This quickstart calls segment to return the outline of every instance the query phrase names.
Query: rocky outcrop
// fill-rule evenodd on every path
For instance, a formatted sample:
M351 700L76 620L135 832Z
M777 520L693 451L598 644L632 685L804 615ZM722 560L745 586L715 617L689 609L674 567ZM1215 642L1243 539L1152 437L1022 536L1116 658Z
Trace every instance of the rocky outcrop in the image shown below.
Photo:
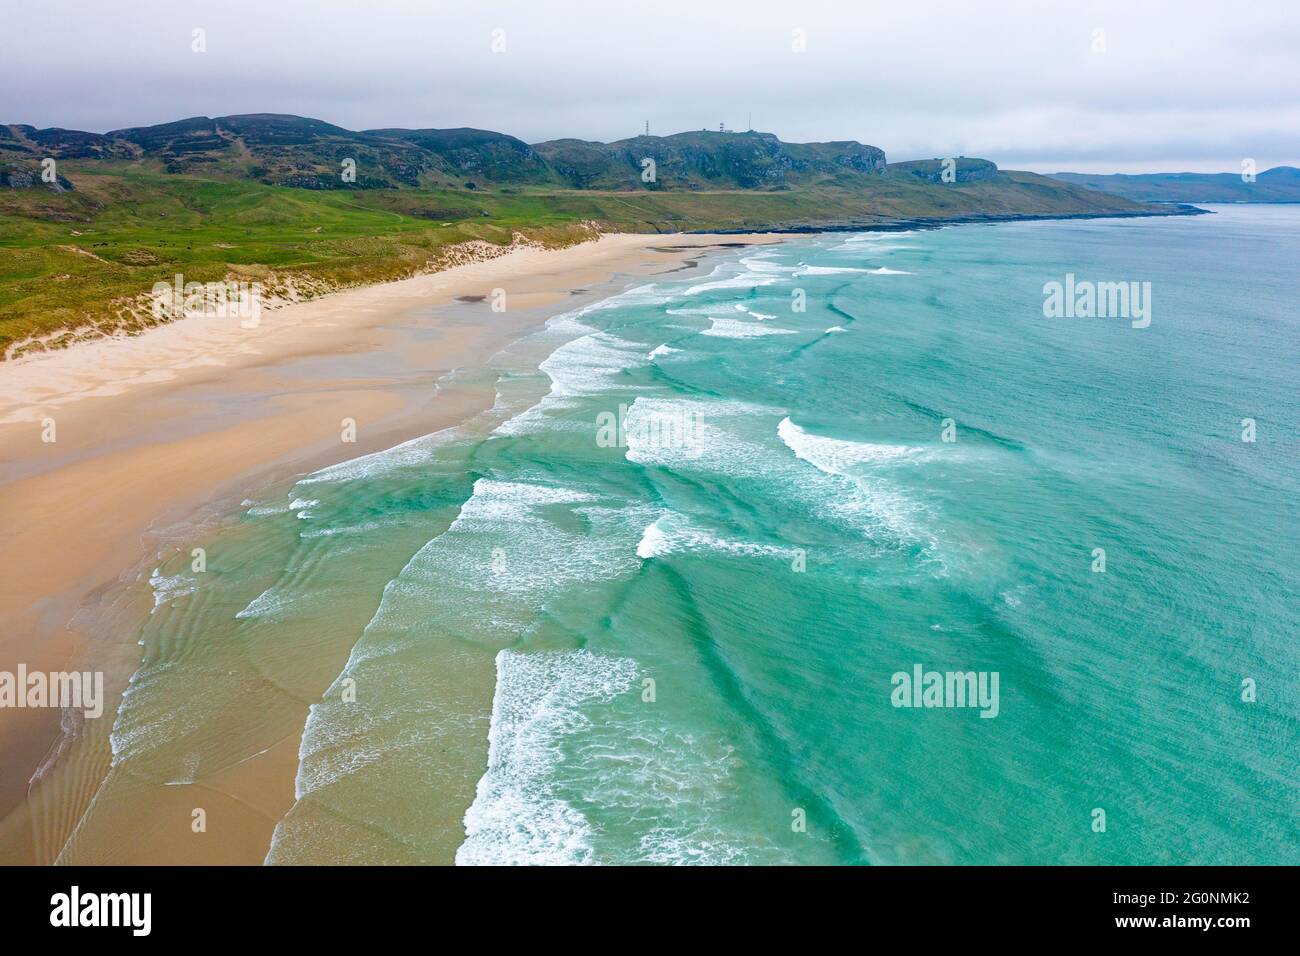
M48 182L43 178L41 167L34 165L12 163L10 164L0 164L0 188L21 189L46 189L52 192L61 193L75 188L71 181L56 173L54 179Z

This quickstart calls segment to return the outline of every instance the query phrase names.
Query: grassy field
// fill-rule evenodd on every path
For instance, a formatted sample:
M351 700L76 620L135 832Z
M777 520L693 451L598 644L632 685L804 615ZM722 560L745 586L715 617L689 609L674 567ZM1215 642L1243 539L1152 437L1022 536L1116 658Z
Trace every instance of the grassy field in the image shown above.
M602 231L648 232L776 229L861 224L905 218L1095 214L1139 208L1125 201L1024 174L1007 174L1004 182L934 186L909 177L878 176L870 188L845 189L830 185L780 191L595 192L524 186L491 190L309 190L266 185L252 181L171 175L132 163L89 162L82 168L70 160L59 167L77 188L61 194L42 189L0 189L0 355L34 336L48 336L50 348L72 339L59 330L140 328L117 304L181 273L186 281L216 281L233 275L255 279L271 273L310 277L333 287L392 280L432 266L448 246L474 239L505 245L517 231L548 245L566 245L591 235L581 223L594 221Z

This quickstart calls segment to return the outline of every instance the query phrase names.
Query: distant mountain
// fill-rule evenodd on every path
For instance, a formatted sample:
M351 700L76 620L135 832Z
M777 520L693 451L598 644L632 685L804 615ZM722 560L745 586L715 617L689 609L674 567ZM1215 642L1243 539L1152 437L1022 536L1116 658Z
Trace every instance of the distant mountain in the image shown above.
M1051 178L1133 200L1147 202L1198 202L1211 203L1254 202L1259 203L1300 202L1300 168L1281 166L1259 173L1254 182L1245 182L1239 173L1208 174L1194 173L1106 174L1054 173Z
M531 145L503 133L474 129L375 129L353 131L316 119L274 114L194 118L103 133L0 124L0 360L111 331L139 331L157 321L139 297L179 273L203 282L255 278L293 298L434 271L492 246L507 248L520 238L552 248L611 232L785 232L917 228L954 223L1073 217L1178 215L1198 212L1192 206L1150 205L1032 173L1002 170L987 160L963 157L888 163L882 149L858 142L786 143L770 133L707 131L635 137L610 143L565 139Z
M546 159L565 185L578 189L779 189L815 183L842 184L864 175L880 174L885 168L885 153L878 148L853 141L799 144L783 142L771 133L704 131L665 136L640 136L608 143L563 139L536 144L535 150ZM647 158L653 161L653 179L642 178L648 171Z
M355 132L319 120L279 114L253 114L213 118L197 117L153 126L122 129L103 134L54 129L41 131L29 126L0 126L0 163L43 158L118 161L152 164L171 174L227 176L252 179L267 184L316 189L348 189L442 187L502 183L552 182L555 178L542 159L523 141L499 133L469 129L437 130L375 130ZM345 159L355 163L355 177L347 181L341 174Z
M365 131L362 135L384 141L400 140L434 155L438 169L464 181L480 181L503 183L550 183L557 179L542 156L532 147L517 138L505 134L469 128L451 129L385 129Z
M644 136L607 143L565 139L531 146L507 134L475 129L378 129L352 131L315 119L279 114L252 114L212 118L196 117L165 124L116 130L103 134L17 125L0 127L0 163L32 162L41 158L118 161L153 164L168 173L228 176L299 188L331 189L475 187L498 185L545 185L581 189L638 190L713 189L781 189L814 183L847 185L862 176L883 173L886 155L879 148L851 141L806 144L784 143L771 133L704 131L661 137ZM345 180L339 172L347 159L355 161L355 179ZM655 176L643 179L646 158L654 161Z
M1100 201L1093 192L1027 173L1008 174L987 160L959 156L954 164L955 180L949 183L941 158L888 164L881 148L850 140L816 143L786 143L771 133L700 130L664 136L639 136L607 143L565 138L531 145L504 133L475 129L370 129L356 132L315 118L264 113L215 117L194 117L164 124L121 129L102 134L19 125L0 126L0 188L66 191L78 188L63 172L159 174L318 190L404 190L468 192L517 188L625 192L697 192L744 191L771 195L799 191L806 198L778 222L804 223L809 189L829 195L837 190L859 198L879 197L881 216L912 208L956 216L1086 214L1137 211L1120 200ZM56 183L40 179L42 159L63 160ZM456 207L440 201L418 215L445 220ZM968 189L964 195L923 191L935 187ZM1002 187L991 192L969 192L979 186ZM1260 175L1261 187L1281 170ZM844 204L861 218L860 203ZM1076 183L1068 173L1058 178Z

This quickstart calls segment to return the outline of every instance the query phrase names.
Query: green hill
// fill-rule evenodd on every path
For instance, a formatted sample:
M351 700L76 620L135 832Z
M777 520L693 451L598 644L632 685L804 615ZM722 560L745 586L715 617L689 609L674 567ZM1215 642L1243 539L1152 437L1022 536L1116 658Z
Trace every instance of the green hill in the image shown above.
M611 143L559 140L532 146L506 134L476 129L377 129L355 132L318 120L278 114L254 114L214 118L202 117L99 134L62 130L38 130L28 126L0 127L0 162L35 158L124 160L148 164L168 173L225 176L299 188L362 189L548 184L583 189L641 190L721 188L747 189L783 188L881 173L886 165L881 149L854 142L792 144L766 133L688 132L666 137L638 137ZM655 179L642 181L643 163L649 157L657 166ZM355 162L355 179L341 176L343 162Z
M851 141L801 144L785 143L770 133L701 131L680 133L665 137L643 136L607 143L565 139L536 144L536 151L548 161L563 183L576 189L655 190L721 188L744 189L779 189L837 181L883 172L886 157L881 149ZM647 158L654 161L654 178L650 182L643 177Z
M178 175L199 175L245 179L297 188L354 190L464 185L467 179L501 183L548 182L555 177L528 145L504 134L468 129L444 130L375 130L355 132L318 120L278 114L255 114L214 118L197 117L166 124L117 130L104 134L35 129L28 126L0 127L0 164L48 156L57 160L90 159L128 161L136 166ZM347 159L355 166L355 177L347 179L341 173Z
M1002 175L995 164L988 160L959 157L952 160L951 173L951 181L957 183L986 182L995 181ZM938 184L944 183L945 160L937 159L911 161L889 164L886 171L892 176L911 176L927 182Z
M1208 174L1194 173L1108 174L1054 173L1051 178L1140 202L1265 203L1283 203L1300 202L1300 169L1281 165L1259 173L1253 182L1247 182L1237 173Z
M273 284L287 278L314 294L353 285L390 280L442 267L452 246L473 240L508 246L518 234L547 245L569 245L601 231L800 231L894 227L1023 218L1168 214L1195 210L1155 207L1030 173L1005 171L985 160L958 158L955 182L944 182L942 160L887 164L881 149L852 141L794 144L765 133L700 131L603 143L561 139L531 146L506 134L474 129L377 129L355 132L317 120L271 113L186 120L101 134L18 125L0 126L0 356L64 344L90 331L139 330L152 321L132 304L159 280L213 281L243 277ZM55 182L42 181L42 160L56 162ZM646 158L654 160L654 181L642 180ZM348 159L355 164L355 179L340 175Z

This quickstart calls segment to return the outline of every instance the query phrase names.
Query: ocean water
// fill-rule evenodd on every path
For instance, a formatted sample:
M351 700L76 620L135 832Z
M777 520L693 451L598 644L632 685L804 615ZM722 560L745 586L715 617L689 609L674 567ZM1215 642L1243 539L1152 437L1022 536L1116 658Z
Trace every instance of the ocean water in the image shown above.
M698 270L645 283L556 318L479 372L497 385L497 407L460 427L319 472L248 507L216 547L215 573L187 575L187 555L160 569L145 658L114 726L115 771L181 785L240 759L265 722L269 748L279 714L308 703L293 808L279 823L267 862L650 863L1300 863L1300 603L1300 345L1300 207L1217 207L1214 216L978 225L924 231L825 235L715 255ZM1044 284L1077 281L1150 283L1150 320L1045 317ZM922 670L997 675L997 708L895 707L894 674Z

